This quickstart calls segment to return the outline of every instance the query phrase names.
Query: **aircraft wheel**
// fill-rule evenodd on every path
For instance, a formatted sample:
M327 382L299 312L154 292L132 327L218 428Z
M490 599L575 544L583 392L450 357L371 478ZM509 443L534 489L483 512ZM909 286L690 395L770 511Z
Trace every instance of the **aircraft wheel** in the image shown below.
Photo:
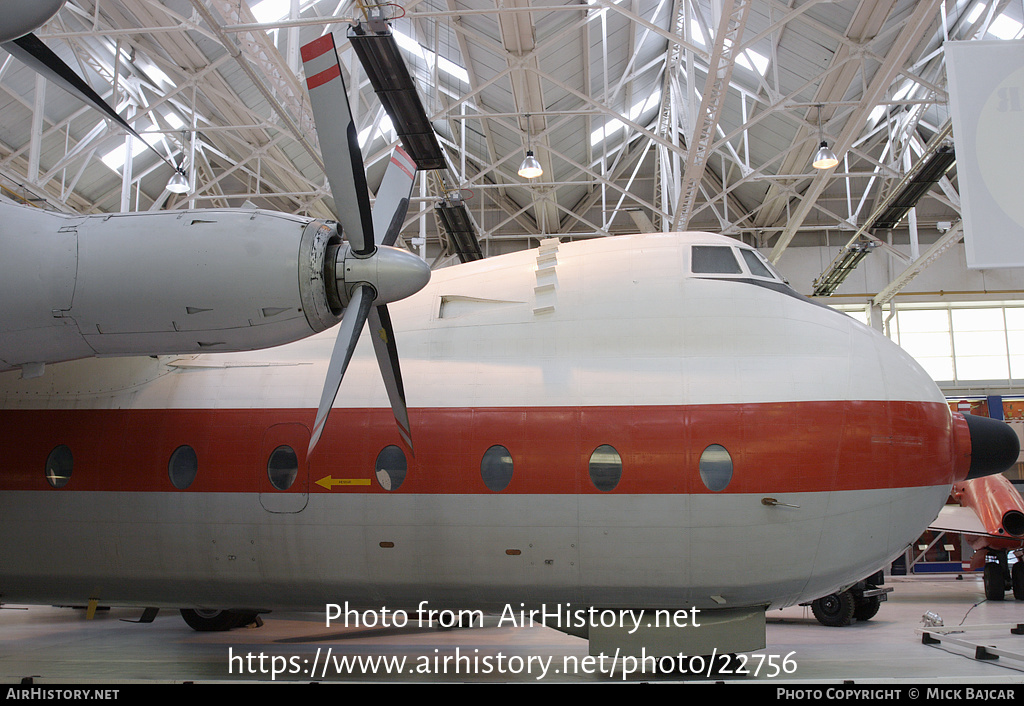
M1024 560L1019 559L1012 567L1011 572L1012 587L1014 598L1018 600L1024 600Z
M848 590L840 593L835 593L812 601L812 612L817 620L823 625L831 627L841 627L849 625L853 620L855 608L855 600Z
M878 596L872 596L870 597L861 599L856 602L853 617L859 621L866 621L871 619L878 613L881 603L881 598Z
M239 614L228 610L180 609L181 616L188 625L194 630L202 632L215 631L225 631L239 626ZM248 624L251 620L243 624Z
M984 565L983 574L983 579L985 595L988 600L1000 601L1005 599L1005 580L1003 567L999 563L993 562L989 562Z

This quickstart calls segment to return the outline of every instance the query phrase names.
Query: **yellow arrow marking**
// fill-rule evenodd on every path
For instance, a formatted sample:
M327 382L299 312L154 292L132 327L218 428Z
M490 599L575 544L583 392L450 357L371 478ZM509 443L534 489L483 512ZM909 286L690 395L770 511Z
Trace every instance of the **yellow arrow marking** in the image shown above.
M317 484L329 490L333 489L334 486L341 486L358 485L362 486L366 485L370 485L370 479L335 479L331 476L327 476L316 481Z

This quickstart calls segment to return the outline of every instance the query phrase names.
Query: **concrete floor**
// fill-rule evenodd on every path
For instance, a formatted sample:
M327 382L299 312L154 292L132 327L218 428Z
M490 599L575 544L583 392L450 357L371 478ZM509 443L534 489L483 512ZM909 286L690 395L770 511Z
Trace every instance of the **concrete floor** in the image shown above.
M547 628L490 627L446 630L430 628L350 629L325 628L323 614L283 613L264 616L264 626L221 633L196 633L186 626L176 611L163 611L150 625L123 622L141 616L138 609L100 610L93 620L86 620L84 611L46 607L4 606L0 613L0 684L15 684L31 676L35 685L68 683L85 684L252 681L290 680L313 681L535 682L539 681L622 682L621 664L609 673L610 663L587 663L587 642ZM767 648L747 657L745 677L721 672L711 679L791 683L826 682L1024 684L1024 636L1011 635L1006 627L1024 621L1024 604L1011 599L1000 602L985 601L979 577L960 580L951 575L888 579L895 590L873 620L838 629L819 626L808 608L796 607L768 613ZM975 660L973 648L950 644L924 645L918 630L926 610L939 614L947 627L962 624L956 638L975 641L1007 651L995 660ZM340 658L405 658L401 676L394 676L381 662L371 666L337 665ZM709 680L677 673L632 675L627 681Z

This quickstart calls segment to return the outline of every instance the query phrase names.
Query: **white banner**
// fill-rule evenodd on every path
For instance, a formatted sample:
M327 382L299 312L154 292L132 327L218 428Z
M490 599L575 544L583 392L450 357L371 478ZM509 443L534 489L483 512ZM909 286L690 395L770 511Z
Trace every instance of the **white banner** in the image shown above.
M969 268L1024 267L1024 41L963 41L944 44L952 116L967 263Z

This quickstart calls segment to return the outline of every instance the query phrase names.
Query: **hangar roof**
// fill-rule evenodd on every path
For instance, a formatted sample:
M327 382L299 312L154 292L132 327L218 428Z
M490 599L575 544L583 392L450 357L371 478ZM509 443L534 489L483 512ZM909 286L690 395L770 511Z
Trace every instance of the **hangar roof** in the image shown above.
M796 236L811 237L826 231L853 234L929 147L949 139L949 108L942 46L945 40L1013 38L1022 34L1021 4L1000 0L413 0L382 5L446 154L447 168L425 174L402 235L407 242L424 234L442 265L452 252L430 206L455 190L468 204L485 255L529 246L546 237L582 238L645 230L707 230L735 235L780 257ZM343 0L70 0L37 34L113 104L166 160L194 172L194 192L177 197L164 189L173 168L135 142L129 177L124 178L125 135L101 116L0 51L0 182L8 192L80 213L254 204L291 213L333 217L297 48L332 31L348 84L372 190L397 139L347 38L349 23L364 16L364 5ZM919 224L959 220L955 170L940 179L919 204ZM822 137L840 156L840 166L821 173L809 165ZM545 175L530 182L515 173L528 148L536 153Z

